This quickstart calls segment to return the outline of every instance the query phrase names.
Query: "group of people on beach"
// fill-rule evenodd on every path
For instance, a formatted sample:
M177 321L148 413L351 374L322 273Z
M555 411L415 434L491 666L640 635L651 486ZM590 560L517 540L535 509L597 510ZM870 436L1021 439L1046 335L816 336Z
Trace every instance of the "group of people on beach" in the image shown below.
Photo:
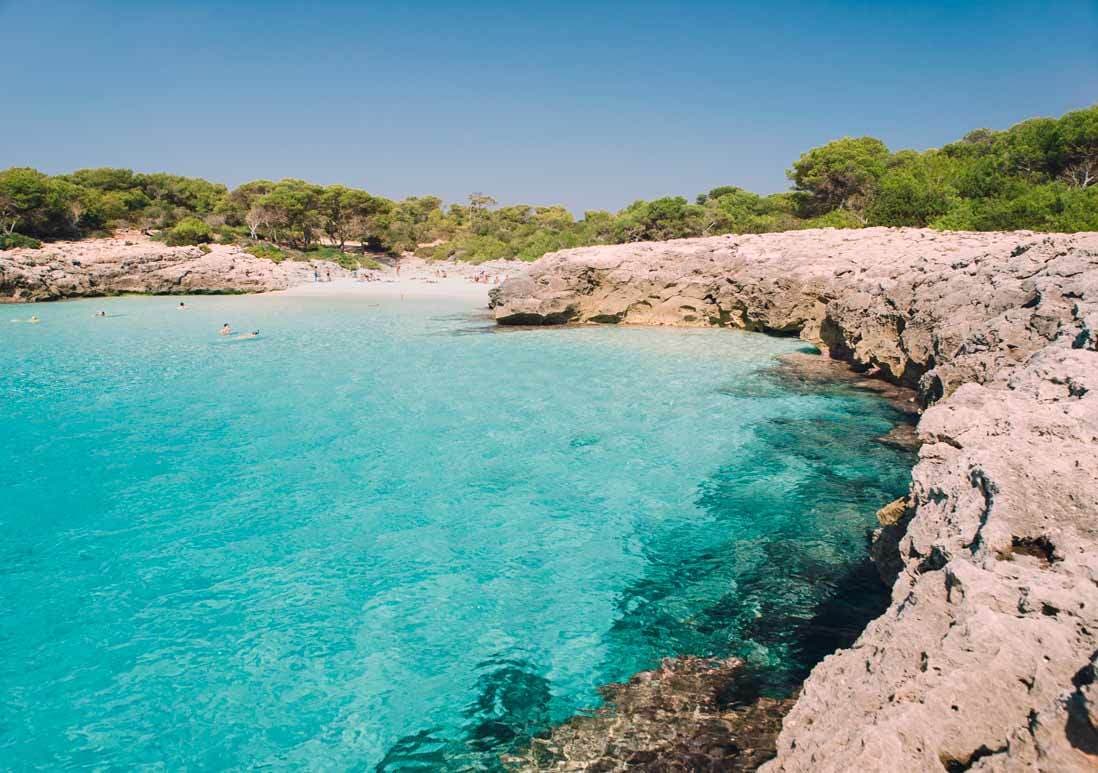
M502 281L500 275L490 275L485 271L481 271L473 276L473 281L476 283L498 285Z
M354 278L356 282L366 282L381 281L381 277L377 272L366 269L358 268L354 270Z
M486 271L482 270L472 275L471 279L474 283L483 284L499 284L502 280L500 275L491 275ZM436 278L448 279L448 274L445 269L437 268L432 271L432 275Z

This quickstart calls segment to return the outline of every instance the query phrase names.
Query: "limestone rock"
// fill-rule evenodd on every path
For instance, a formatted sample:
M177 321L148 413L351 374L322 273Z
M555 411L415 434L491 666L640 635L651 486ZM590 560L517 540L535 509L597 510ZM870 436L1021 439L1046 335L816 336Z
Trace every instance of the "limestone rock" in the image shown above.
M920 450L905 511L890 505L872 551L882 575L894 581L891 605L853 644L817 664L784 724L769 771L1030 770L1098 770L1098 689L1095 685L1098 626L1098 234L941 233L923 229L873 228L853 231L819 230L587 248L554 253L532 265L526 277L506 282L492 300L500 324L582 322L732 326L799 335L857 369L918 390L926 410L918 425Z
M118 238L49 243L37 250L23 249L0 251L0 302L25 302L134 293L161 294L226 293L248 293L282 289L312 280L313 267L338 279L348 273L335 263L326 261L277 263L252 256L235 246L221 245L171 247L143 238Z
M894 526L907 514L909 508L906 497L900 497L881 508L877 511L876 516L879 524L883 527Z

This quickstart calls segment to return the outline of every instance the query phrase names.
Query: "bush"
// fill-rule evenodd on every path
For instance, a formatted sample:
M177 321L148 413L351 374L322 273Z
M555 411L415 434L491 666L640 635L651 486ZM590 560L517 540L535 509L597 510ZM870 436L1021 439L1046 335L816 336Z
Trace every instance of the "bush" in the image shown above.
M277 247L267 244L255 244L245 249L246 252L256 257L261 258L268 259L276 263L280 263L287 258L287 254Z
M1069 232L1098 230L1098 186L1092 186L1085 189L1072 189L1064 192L1061 197L1061 210L1050 225L1053 230Z
M40 248L43 244L38 240L15 232L10 234L0 234L0 250L20 248L36 249Z
M223 244L234 244L246 239L249 234L249 230L245 227L237 227L226 225L221 225L213 230L219 242Z
M355 256L341 251L338 248L329 246L319 246L304 253L305 259L312 260L325 260L335 262L343 268L349 270L353 270L359 267L360 263L359 259Z
M957 197L949 189L918 169L907 169L891 172L884 177L868 212L870 225L921 227L948 213Z
M530 262L538 259L547 253L570 247L578 246L578 241L571 233L561 232L538 231L513 245L514 257L520 260Z
M971 200L961 200L950 211L930 223L931 228L943 231L968 231L977 230L976 221L977 216L975 202Z
M858 216L848 210L842 209L837 209L820 216L802 221L799 227L804 229L817 228L860 228L865 225Z
M337 248L329 246L321 245L306 251L306 256L308 259L323 260L338 262L340 257L345 254Z
M203 221L193 217L185 217L168 231L164 242L171 246L193 245L207 243L213 239L213 233L209 226Z
M453 250L448 257L457 260L477 264L487 261L511 257L511 251L508 245L501 240L491 236L470 236L451 244Z

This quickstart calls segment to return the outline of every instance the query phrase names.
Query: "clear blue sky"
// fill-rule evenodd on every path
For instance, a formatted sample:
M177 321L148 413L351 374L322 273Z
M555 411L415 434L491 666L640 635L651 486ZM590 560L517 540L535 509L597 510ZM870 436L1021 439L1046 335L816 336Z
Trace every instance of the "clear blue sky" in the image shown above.
M253 178L300 177L323 183L343 182L391 197L434 192L451 202L479 190L506 202L562 203L573 209L618 208L636 198L695 193L720 184L737 184L763 193L786 189L784 171L803 150L843 135L873 134L893 148L938 146L982 125L1001 129L1028 116L1055 115L1098 102L1098 0L1055 2L570 2L277 2L60 2L0 0L0 166L31 165L52 173L103 164L200 176L234 185Z

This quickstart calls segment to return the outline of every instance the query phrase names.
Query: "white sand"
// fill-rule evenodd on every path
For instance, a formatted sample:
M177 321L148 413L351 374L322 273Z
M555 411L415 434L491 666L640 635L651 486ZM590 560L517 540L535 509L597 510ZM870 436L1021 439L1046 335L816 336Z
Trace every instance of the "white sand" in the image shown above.
M429 282L422 279L401 277L377 281L361 282L350 279L344 279L299 285L276 293L282 295L299 297L306 296L333 296L390 297L435 297L466 298L487 304L490 285L474 283L464 278L452 278L440 279Z
M447 262L428 262L407 256L399 261L400 269L399 276L394 265L369 273L378 278L373 281L359 281L350 278L336 279L330 282L304 283L276 293L295 297L312 296L330 296L376 298L380 297L397 298L461 298L480 305L488 304L488 291L495 286L491 280L502 279L520 272L527 264L512 262L477 266ZM475 282L474 278L483 271L489 277L490 283Z

